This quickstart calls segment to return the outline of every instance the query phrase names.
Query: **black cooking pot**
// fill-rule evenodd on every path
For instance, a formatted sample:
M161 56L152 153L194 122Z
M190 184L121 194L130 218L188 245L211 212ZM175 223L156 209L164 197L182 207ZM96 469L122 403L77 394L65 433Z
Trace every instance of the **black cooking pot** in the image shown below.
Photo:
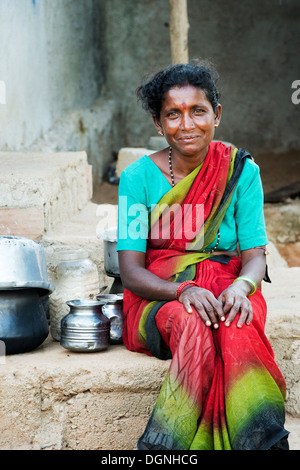
M5 343L5 351L6 355L27 352L39 347L48 336L49 328L43 301L38 290L39 289L12 289L10 290L4 290L0 291L0 340Z

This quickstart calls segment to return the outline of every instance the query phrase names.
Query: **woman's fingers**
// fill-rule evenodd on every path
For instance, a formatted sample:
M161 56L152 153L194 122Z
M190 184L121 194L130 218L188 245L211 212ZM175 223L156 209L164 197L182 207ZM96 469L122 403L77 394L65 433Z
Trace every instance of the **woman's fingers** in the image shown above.
M192 287L185 290L181 295L179 299L185 307L188 313L192 313L192 309L191 305L193 305L196 310L201 318L207 326L211 326L213 324L214 328L218 328L218 323L220 319L224 322L225 318L223 312L222 305L213 295L210 291L206 291L205 289L200 289L196 287Z
M196 301L194 305L196 309L200 316L207 326L211 326L212 323L214 327L214 328L218 328L218 317L213 307L210 302L205 299L202 302Z
M226 316L225 326L230 326L230 325L235 318L240 309L240 305L234 303L231 308L229 312L227 318Z
M237 327L241 328L245 323L248 325L250 324L253 318L253 312L251 302L247 298L243 297L239 297L235 298L227 298L223 306L224 312L227 315L225 323L225 326L230 326L239 312L239 318L237 323Z
M189 299L185 295L182 300L182 302L185 308L188 313L192 313L193 312L191 304L192 305L193 305L196 310L203 321L207 326L210 326L212 322L212 321L201 304L202 303L197 302L193 302L191 303Z
M240 312L241 310L239 321L238 319L237 327L242 327L246 322L246 325L249 325L251 322L253 318L253 312L251 303L247 298L245 303L244 301L241 305Z
M192 308L190 302L188 298L184 297L182 300L182 304L183 304L185 308L188 313L192 313Z
M219 321L225 321L225 326L230 326L239 313L239 317L237 323L237 327L241 328L244 324L249 325L253 318L252 304L247 297L235 294L234 292L224 291L217 300L210 291L196 287L189 287L183 291L179 299L183 304L188 313L192 313L192 305L196 310L200 317L207 326L213 325L214 329L219 327Z

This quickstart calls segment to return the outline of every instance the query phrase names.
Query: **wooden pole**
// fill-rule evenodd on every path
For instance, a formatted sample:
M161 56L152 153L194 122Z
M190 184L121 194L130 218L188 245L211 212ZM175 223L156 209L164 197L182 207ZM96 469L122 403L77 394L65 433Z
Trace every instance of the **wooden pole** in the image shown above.
M180 63L186 63L189 61L188 46L188 31L189 27L187 7L187 0L169 0L170 6L170 32L171 54L172 62L173 64Z

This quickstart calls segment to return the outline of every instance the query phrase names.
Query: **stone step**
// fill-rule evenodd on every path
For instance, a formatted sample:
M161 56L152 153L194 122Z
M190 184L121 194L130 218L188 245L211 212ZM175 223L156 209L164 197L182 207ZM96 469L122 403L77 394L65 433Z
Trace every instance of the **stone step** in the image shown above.
M0 449L107 449L134 449L139 435L143 429L156 398L168 366L166 362L140 354L127 351L123 345L110 346L108 350L96 353L76 353L66 350L58 343L47 340L39 349L29 353L6 357L6 364L0 365L1 390L0 401Z
M118 155L116 167L116 174L119 178L124 169L129 165L145 155L150 155L155 152L155 150L151 150L143 147L131 148L133 147L125 147L121 149L120 148Z
M299 380L300 374L300 273L300 267L279 267L270 270L271 284L263 283L263 293L267 303L268 309L266 328L266 333L274 351L276 361L286 381L287 387L287 411L292 415L300 418L300 384Z
M61 450L135 450L137 441L145 427L169 366L169 361L163 361L141 354L128 351L123 345L110 346L106 351L95 353L76 353L65 350L59 343L48 340L39 348L29 353L6 357L6 364L0 364L1 391L0 398L0 450L37 450L42 449ZM300 417L286 414L286 427L290 432L290 449L300 451Z
M87 153L82 152L42 153L28 153L0 152L0 205L0 235L7 235L24 236L39 241L44 234L54 229L57 225L73 216L85 207L92 197L92 169L87 160Z
M130 352L122 345L112 345L105 351L94 353L76 353L66 350L58 343L48 338L43 345L32 352L4 357L0 365L1 392L0 397L0 449L88 449L125 450L136 449L136 441L143 431L157 397L169 365L169 361L162 361L142 354ZM300 450L300 399L299 392L300 294L299 290L300 268L291 268L281 267L271 269L272 284L263 284L263 290L268 306L268 316L266 331L275 353L276 360L287 382L287 429L291 432L290 445L292 450Z

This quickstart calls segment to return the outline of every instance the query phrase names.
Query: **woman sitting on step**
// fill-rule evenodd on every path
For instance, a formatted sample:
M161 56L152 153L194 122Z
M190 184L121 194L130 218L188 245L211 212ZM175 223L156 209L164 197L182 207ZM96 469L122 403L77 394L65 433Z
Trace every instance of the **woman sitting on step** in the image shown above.
M172 66L158 73L148 82L139 87L138 94L144 106L151 114L158 132L165 137L168 147L136 161L122 172L119 187L119 208L118 249L120 273L124 287L124 343L128 349L172 361L146 429L138 441L138 449L225 450L288 449L285 421L285 382L274 360L274 354L264 332L266 317L266 304L260 289L266 270L265 249L267 242L263 212L263 192L258 168L248 152L213 140L215 129L220 125L221 111L213 68L202 64L192 63Z

